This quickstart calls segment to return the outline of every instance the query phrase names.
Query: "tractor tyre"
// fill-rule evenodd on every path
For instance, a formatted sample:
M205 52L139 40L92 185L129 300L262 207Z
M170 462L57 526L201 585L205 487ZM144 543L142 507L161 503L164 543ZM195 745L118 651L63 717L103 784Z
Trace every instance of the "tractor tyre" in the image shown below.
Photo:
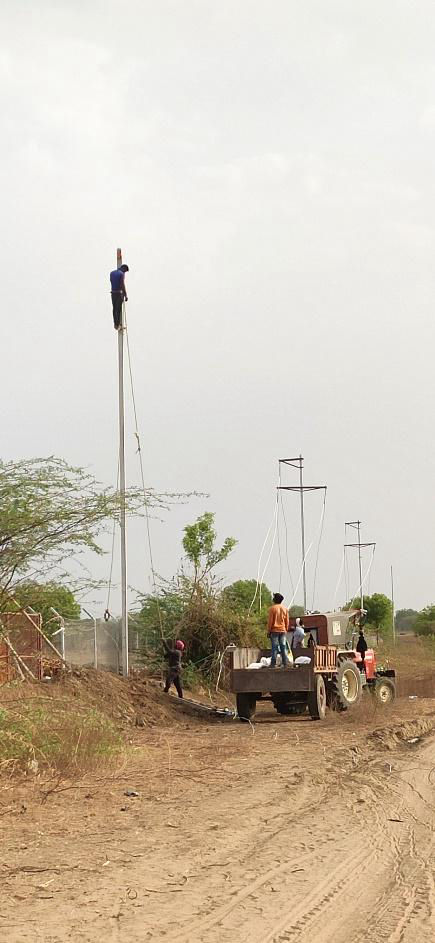
M355 705L360 701L362 694L362 684L361 673L353 661L349 659L345 659L338 664L337 674L333 677L331 685L331 706L335 709L341 711L345 710Z
M255 695L243 693L238 693L236 696L237 715L241 721L250 721L255 714L256 708L256 699Z
M325 719L327 702L325 682L321 674L314 676L314 691L309 693L308 698L308 707L310 715L313 720L321 720Z
M377 701L383 705L391 704L394 700L396 696L396 687L394 682L391 678L385 677L386 678L381 677L376 680L373 693Z

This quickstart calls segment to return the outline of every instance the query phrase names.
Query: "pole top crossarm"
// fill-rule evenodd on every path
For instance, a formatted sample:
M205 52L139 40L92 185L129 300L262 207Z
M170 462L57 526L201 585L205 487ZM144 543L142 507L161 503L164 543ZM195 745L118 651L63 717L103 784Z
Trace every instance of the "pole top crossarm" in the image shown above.
M294 458L278 459L279 464L284 464L288 465L292 467L299 468L302 464L304 460L302 455Z
M375 547L376 546L376 542L362 542L360 543L346 543L345 542L344 547L360 548Z
M322 490L326 491L328 486L308 486L304 485L294 486L285 486L279 485L276 490L284 490L296 492L305 491L309 492L313 491Z

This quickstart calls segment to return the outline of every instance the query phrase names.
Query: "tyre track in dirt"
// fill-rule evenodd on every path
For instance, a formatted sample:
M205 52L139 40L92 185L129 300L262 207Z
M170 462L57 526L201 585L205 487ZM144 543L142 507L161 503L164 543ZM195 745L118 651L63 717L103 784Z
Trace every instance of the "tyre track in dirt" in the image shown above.
M280 900L272 909L263 904L255 908L255 929L251 926L245 938L253 943L287 943L306 939L313 943L349 941L349 926L352 926L353 940L377 943L381 939L393 943L401 943L408 925L418 923L422 940L433 939L434 902L433 891L433 876L427 869L432 845L424 858L418 861L413 847L415 843L414 825L405 826L405 837L398 840L390 831L396 825L387 821L392 817L390 784L383 782L377 774L362 775L363 785L369 785L370 801L364 800L366 811L356 813L348 840L343 842L340 835L344 820L335 796L331 809L328 802L324 803L324 812L337 836L332 855L322 854L324 847L328 848L328 839L317 841L315 849L299 857L299 863L310 873L314 886L306 892L304 879L294 878L294 894L301 900L283 906ZM236 895L230 903L216 909L204 920L195 923L195 939L204 943L223 943L232 939L244 940L243 927L249 917L246 906L289 862L284 854L278 866L257 877L246 890ZM403 806L402 814L415 819L416 803L420 814L427 801L421 791L413 786L413 804ZM191 931L173 936L179 943L185 943L192 938ZM243 920L231 920L242 906L244 911ZM353 795L347 799L355 810L358 795ZM347 791L340 782L341 802ZM434 748L432 743L428 748L434 759ZM408 859L413 862L411 869L407 866ZM284 893L289 897L287 881ZM374 914L368 923L368 913ZM279 906L280 916L275 918Z
M258 725L254 753L225 760L226 780L195 786L176 820L177 798L133 807L114 832L105 821L105 837L93 871L95 849L82 831L81 857L69 859L73 869L80 860L86 874L68 873L66 882L50 882L50 890L18 904L23 923L18 929L15 897L6 937L10 943L121 943L145 943L170 939L182 943L378 943L427 943L435 938L432 856L435 789L428 780L428 770L435 765L435 740L430 740L415 752L396 744L390 752L366 736L371 730L288 721L280 726L279 740L270 737L272 726ZM67 862L61 835L44 843L38 863ZM235 728L232 742L247 745L246 730ZM212 734L217 747L226 742L223 733ZM189 748L195 754L195 738L185 738Z

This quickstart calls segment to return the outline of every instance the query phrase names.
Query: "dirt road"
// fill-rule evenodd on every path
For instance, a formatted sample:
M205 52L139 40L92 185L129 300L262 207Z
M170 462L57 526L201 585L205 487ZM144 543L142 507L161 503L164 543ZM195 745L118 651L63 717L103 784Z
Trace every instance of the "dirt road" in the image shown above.
M401 705L386 713L332 718L318 725L305 718L280 718L264 711L255 725L173 729L144 742L139 733L129 765L109 781L84 783L80 789L66 789L64 785L21 810L22 796L3 793L2 818L0 939L14 943L100 943L104 941L176 941L180 943L369 943L428 943L435 938L435 859L434 855L435 739L430 732L414 746L406 741L419 730L422 715L428 728L434 724L434 702ZM126 788L137 789L139 797L125 797Z

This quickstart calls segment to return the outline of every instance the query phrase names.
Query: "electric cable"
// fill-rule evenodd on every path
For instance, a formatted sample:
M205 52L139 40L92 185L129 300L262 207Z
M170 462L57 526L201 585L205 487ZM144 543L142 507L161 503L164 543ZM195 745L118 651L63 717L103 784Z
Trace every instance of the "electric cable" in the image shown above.
M163 637L163 629L162 616L157 591L150 528L150 522L144 472L141 444L138 425L138 418L134 388L131 358L126 312L124 303L124 314L125 332L127 347L127 354L133 410L135 425L135 429L134 433L137 443L137 453L139 457L139 461L145 512L147 537L153 588L156 603L162 639Z
M325 517L326 499L326 487L324 491L323 505L321 521L319 536L318 541L316 559L314 572L313 587L312 602L311 611L314 611L314 605L316 585L318 564L320 549L323 533L324 521Z

